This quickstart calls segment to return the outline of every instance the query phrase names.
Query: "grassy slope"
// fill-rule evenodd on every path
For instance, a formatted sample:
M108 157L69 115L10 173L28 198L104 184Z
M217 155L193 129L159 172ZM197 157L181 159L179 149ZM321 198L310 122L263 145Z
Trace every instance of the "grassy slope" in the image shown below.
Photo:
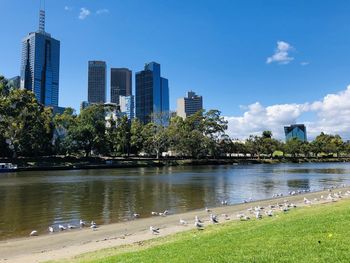
M142 244L120 248L108 249L84 255L74 259L78 262L208 262L350 262L350 200L307 208L302 208L270 218L265 218L258 221L240 222L236 221L220 225L207 227L204 231L189 231L170 236L148 241Z

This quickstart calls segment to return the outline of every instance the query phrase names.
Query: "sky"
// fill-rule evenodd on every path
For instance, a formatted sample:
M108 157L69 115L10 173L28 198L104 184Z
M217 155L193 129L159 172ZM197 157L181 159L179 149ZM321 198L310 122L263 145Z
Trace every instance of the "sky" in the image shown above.
M243 139L252 134L257 134L270 129L277 138L283 139L283 126L294 123L306 123L309 138L313 138L322 131L329 133L338 133L345 139L350 139L350 51L350 1L344 0L203 0L199 1L171 0L59 0L46 0L46 31L61 42L59 105L79 109L80 102L87 99L87 65L89 60L103 60L107 62L108 74L111 67L129 67L134 73L143 69L145 63L155 61L161 64L162 75L169 79L171 109L176 111L176 100L190 90L202 95L205 109L219 109L229 122L228 134L235 138ZM0 46L0 73L9 78L20 73L21 39L38 28L39 0L0 0L1 11L0 22L1 35Z

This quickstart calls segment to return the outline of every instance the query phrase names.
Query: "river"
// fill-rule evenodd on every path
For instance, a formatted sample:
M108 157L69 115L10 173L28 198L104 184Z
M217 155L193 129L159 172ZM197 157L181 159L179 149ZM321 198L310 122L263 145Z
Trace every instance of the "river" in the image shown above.
M310 163L308 164L242 165L208 166L192 166L153 168L137 168L94 170L53 171L28 172L0 174L0 239L26 236L34 229L45 232L49 225L70 224L79 225L80 218L89 221L93 220L99 224L103 224L131 220L133 212L140 213L142 217L149 217L151 212L168 210L172 213L178 213L200 208L218 206L224 198L231 204L244 202L243 200L251 198L255 200L269 198L276 193L288 194L291 190L320 190L326 187L350 183L350 163Z

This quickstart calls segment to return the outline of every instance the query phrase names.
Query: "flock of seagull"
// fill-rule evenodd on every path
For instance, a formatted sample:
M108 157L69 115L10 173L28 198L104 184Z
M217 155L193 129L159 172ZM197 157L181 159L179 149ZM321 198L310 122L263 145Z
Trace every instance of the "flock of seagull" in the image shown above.
M236 215L237 220L246 221L252 218L261 219L265 216L270 217L274 216L274 213L279 211L284 213L289 211L291 208L295 208L298 206L296 204L292 203L288 200L284 200L282 203L272 204L265 207L263 206L257 206L248 208L246 213L241 212ZM303 202L306 205L311 205L315 202L322 200L335 202L345 196L350 197L350 191L346 191L343 195L342 191L338 191L334 192L337 187L332 187L328 189L323 189L329 191L329 194L327 196L321 195L320 198L314 198L312 201L304 197ZM80 219L79 226L69 224L65 226L61 224L58 225L58 229L56 229L52 226L48 226L48 232L51 233L58 231L62 231L80 228L90 227L92 230L96 230L98 228L97 224L93 221L89 224ZM213 224L219 224L219 215L214 214L212 210L206 207L205 210L209 217L209 221ZM194 226L199 230L204 230L204 221L197 216L195 216L194 221ZM152 211L151 214L153 216L161 216L165 217L170 214L169 210L165 210L164 212L156 212ZM299 190L297 191L288 192L290 196L292 196L305 193L311 190ZM160 233L160 228L150 226L150 232L156 235ZM189 225L187 221L183 219L179 219L179 224L184 226ZM30 236L38 236L39 234L37 230L33 230L30 234ZM222 214L221 217L225 220L230 220L230 216L226 214ZM229 204L227 200L222 200L220 205L226 206ZM134 212L133 216L135 220L140 217L140 214ZM283 196L282 192L271 196L274 198ZM252 201L252 198L248 200L244 200L244 204ZM345 185L341 185L341 187L345 187Z

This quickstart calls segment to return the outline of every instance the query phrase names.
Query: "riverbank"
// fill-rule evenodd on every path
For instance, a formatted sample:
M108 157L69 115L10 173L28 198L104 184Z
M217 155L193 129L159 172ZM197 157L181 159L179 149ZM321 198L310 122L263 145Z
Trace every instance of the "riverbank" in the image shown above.
M49 260L58 260L69 259L69 262L74 257L84 253L96 251L102 249L134 244L141 247L144 242L156 237L150 233L149 228L152 225L160 228L160 232L159 236L165 236L184 231L194 229L193 220L196 215L204 219L204 223L206 227L209 225L207 212L202 209L186 213L170 215L166 217L156 217L134 220L126 222L101 226L95 232L90 229L74 230L61 233L54 233L51 235L41 235L37 237L29 237L9 240L0 242L0 262L39 262ZM267 206L271 204L284 203L286 199L291 203L295 204L299 207L310 206L304 204L304 197L312 201L312 205L317 205L333 202L325 199L320 199L322 194L325 198L329 193L328 191L322 191L320 192L308 193L299 195L265 200L242 204L212 208L213 212L218 215L224 214L228 214L231 219L236 219L236 215L241 212L247 213L248 208L256 206ZM189 225L185 226L179 224L180 218L188 221ZM340 188L335 191L349 191L350 188ZM219 220L227 222L232 220L224 220L221 216ZM316 197L321 201L313 201Z
M29 158L4 159L0 159L0 163L5 162L10 162L18 166L18 171L39 171L62 170L102 169L130 168L145 167L159 167L182 166L216 165L258 164L267 164L290 163L305 163L346 162L350 162L350 158L345 157L337 158L324 158L273 158L269 159L265 158L258 159L254 158L237 157L229 158L213 159L209 158L205 159L194 159L172 158L164 158L160 159L135 157L125 158L93 157L82 158L72 157L55 156L51 157Z

